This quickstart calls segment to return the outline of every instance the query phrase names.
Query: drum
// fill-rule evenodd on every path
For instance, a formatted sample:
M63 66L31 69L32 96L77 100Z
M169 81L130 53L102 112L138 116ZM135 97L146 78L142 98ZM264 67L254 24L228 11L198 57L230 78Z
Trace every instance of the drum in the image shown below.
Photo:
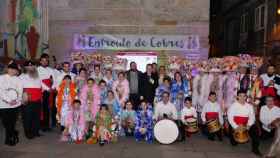
M233 133L234 139L236 142L241 144L246 143L249 141L249 135L248 131L246 127L241 126L234 130L234 135Z
M207 122L207 126L209 133L214 133L220 130L221 128L220 124L218 120L219 119L214 119L216 120L210 120Z
M198 128L197 119L193 118L189 118L186 120L186 124L185 131L189 133L194 133L198 132Z
M172 121L167 119L163 119L155 124L154 129L154 135L157 141L162 144L170 144L176 141L177 138L179 134L179 131L177 125Z

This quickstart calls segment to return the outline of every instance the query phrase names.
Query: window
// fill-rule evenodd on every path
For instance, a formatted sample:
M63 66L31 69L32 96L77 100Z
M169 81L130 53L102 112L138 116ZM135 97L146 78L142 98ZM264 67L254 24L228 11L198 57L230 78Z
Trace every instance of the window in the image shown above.
M248 13L246 13L242 15L240 21L241 19L240 24L240 33L247 33L248 31L248 19L249 21L248 17Z
M264 23L265 17L265 5L263 4L259 6L255 9L255 30L258 31L264 28L264 25L265 21Z

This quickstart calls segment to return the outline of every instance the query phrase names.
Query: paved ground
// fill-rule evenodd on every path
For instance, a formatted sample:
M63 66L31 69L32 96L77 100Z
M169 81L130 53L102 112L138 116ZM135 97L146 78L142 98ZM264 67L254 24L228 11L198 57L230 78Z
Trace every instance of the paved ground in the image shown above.
M199 134L197 134L183 143L178 142L171 145L161 145L157 143L151 144L147 144L144 142L137 143L131 138L121 138L118 143L106 145L103 148L98 145L89 145L83 144L79 145L63 143L58 141L59 137L59 133L56 131L49 133L44 133L44 136L33 140L27 140L21 135L20 143L15 147L9 147L2 145L4 135L3 130L0 124L0 139L1 143L0 148L0 158L71 158L92 158L96 157L101 158L147 158L151 157L156 158L182 158L186 157L193 158L254 158L255 156L250 153L250 144L239 145L236 147L232 147L229 143L228 139L225 138L223 142L215 142L209 141L204 137ZM262 142L261 148L262 152L266 151L271 141Z

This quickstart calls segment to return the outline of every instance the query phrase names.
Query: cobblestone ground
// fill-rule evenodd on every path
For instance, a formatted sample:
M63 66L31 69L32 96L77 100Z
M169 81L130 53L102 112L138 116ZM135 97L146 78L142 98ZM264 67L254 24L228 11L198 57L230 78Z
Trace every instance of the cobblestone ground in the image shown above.
M223 142L214 141L210 141L200 134L195 134L184 143L178 142L171 145L161 145L155 142L154 144L147 144L144 142L137 143L131 138L121 138L116 144L109 144L102 147L98 145L92 145L82 144L78 145L59 142L59 133L57 129L49 133L43 133L44 137L37 138L32 140L28 140L23 137L23 133L21 132L20 139L20 143L14 147L10 147L3 145L4 133L2 126L0 124L0 139L1 143L0 148L0 158L91 158L97 157L98 158L147 158L151 157L156 158L181 158L185 157L194 158L252 158L257 157L250 153L251 149L249 144L245 144L234 147L231 146L228 139L225 137ZM271 143L271 139L262 143L261 150L264 154ZM21 127L20 131L22 131Z

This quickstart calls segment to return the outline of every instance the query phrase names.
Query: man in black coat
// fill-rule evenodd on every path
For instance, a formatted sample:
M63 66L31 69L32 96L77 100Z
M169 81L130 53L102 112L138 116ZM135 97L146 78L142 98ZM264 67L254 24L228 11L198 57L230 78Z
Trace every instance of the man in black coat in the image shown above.
M152 64L148 64L146 67L146 71L143 75L141 81L140 93L141 97L145 98L148 102L152 104L154 100L155 95L155 91L158 86L158 78L153 72Z

